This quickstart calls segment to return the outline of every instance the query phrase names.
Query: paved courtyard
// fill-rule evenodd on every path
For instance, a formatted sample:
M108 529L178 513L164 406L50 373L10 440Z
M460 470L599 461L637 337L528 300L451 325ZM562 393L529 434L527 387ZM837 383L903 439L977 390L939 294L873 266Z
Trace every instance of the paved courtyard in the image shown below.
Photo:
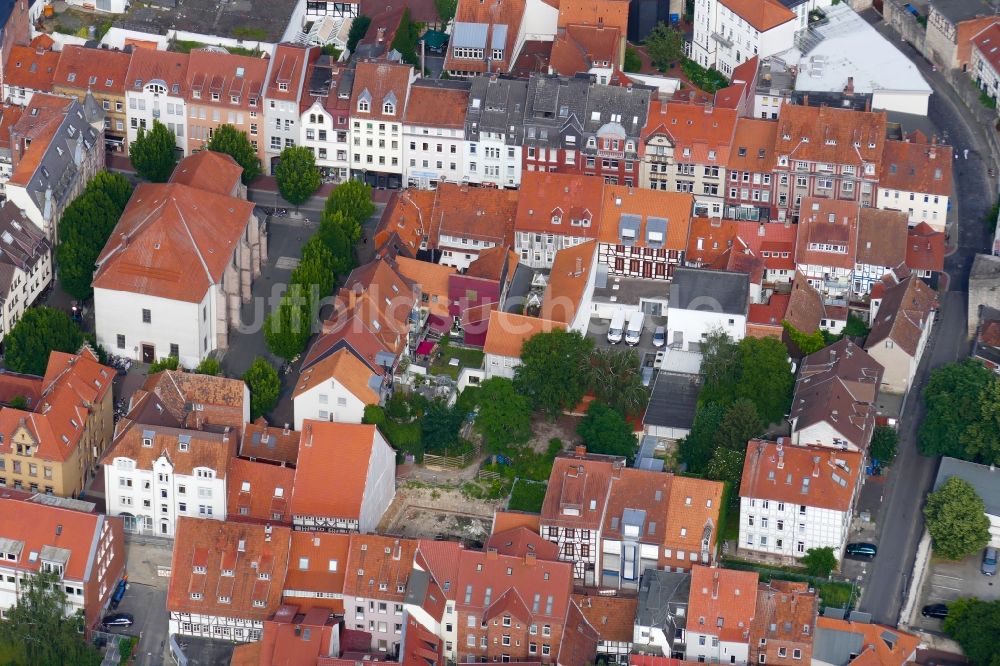
M943 621L920 616L920 610L924 605L936 603L949 603L961 597L975 597L990 601L1000 599L1000 579L982 574L980 570L983 551L979 551L960 561L932 560L921 593L920 600L915 609L916 616L911 625L930 631L941 632Z

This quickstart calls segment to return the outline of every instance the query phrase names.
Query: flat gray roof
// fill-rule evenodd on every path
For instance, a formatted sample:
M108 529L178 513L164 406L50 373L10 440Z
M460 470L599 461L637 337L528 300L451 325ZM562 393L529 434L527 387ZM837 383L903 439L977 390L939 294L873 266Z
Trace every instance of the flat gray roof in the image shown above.
M990 466L964 461L949 457L944 457L941 462L934 486L935 491L950 478L956 476L968 482L976 491L982 499L987 513L996 516L1000 516L1000 469Z
M717 312L721 313L746 315L748 311L749 297L749 276L745 273L740 273L707 269L687 268L676 268L670 290L670 309L677 309Z
M667 372L661 370L656 376L648 405L643 420L644 425L679 428L690 428L694 421L698 396L701 388L701 381L698 375Z

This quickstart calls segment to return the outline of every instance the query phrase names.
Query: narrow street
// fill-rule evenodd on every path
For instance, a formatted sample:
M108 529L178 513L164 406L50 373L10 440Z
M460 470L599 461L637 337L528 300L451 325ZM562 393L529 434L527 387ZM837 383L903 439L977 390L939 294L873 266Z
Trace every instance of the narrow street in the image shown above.
M899 451L887 483L879 517L879 554L870 566L860 606L861 610L871 613L875 621L895 626L911 575L917 544L924 529L922 513L925 496L932 486L939 460L922 456L917 449L917 433L925 412L921 394L932 370L965 357L969 352L966 324L968 278L974 254L988 250L990 244L988 230L983 221L996 198L996 187L987 177L987 157L979 152L984 143L982 131L993 131L977 124L962 102L924 58L908 45L902 44L901 51L914 62L933 89L928 115L932 123L948 137L948 141L955 149L953 202L956 210L957 228L951 231L951 243L957 246L946 259L946 271L949 276L948 291L941 295L940 313L901 416L899 432ZM880 32L899 42L891 28L870 11L863 14ZM966 147L970 152L967 160L962 154Z

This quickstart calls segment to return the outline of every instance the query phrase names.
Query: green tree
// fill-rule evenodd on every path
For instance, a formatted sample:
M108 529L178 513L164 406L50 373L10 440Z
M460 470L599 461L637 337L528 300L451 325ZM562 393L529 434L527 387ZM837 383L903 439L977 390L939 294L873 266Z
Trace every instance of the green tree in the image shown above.
M246 185L261 173L261 167L260 160L246 133L229 124L223 124L214 131L206 147L209 150L229 155L243 168L242 181Z
M402 16L391 45L391 48L399 52L404 62L418 68L421 62L416 51L417 43L419 36L419 26L413 22L408 7L403 12Z
M735 398L746 398L753 401L764 424L776 423L782 421L790 410L795 380L785 346L779 341L773 338L761 338L747 337L740 341L739 346L741 356L739 381L735 393Z
M458 0L435 0L435 5L441 25L446 26L454 18L457 8L457 4Z
M333 269L336 275L342 276L348 274L354 266L354 259L353 246L346 230L348 226L345 216L339 210L331 214L324 212L321 216L319 227L315 235L332 253L334 258Z
M684 41L682 33L675 28L661 22L656 25L647 37L645 43L646 50L654 67L665 72L670 65L681 60L684 55Z
M824 547L822 548L811 548L807 550L805 555L801 560L801 562L810 576L825 578L837 567L837 558L832 547Z
M705 470L705 476L710 479L729 483L729 497L738 504L739 500L739 493L745 457L745 449L741 451L737 450L720 448L715 450Z
M45 306L40 306L27 309L5 338L6 354L6 368L17 372L41 376L45 373L50 353L56 351L75 353L80 349L84 341L84 337L78 326L64 312Z
M1000 407L1000 391L996 375L975 360L968 360L934 369L923 393L926 415L920 427L918 437L921 452L927 456L944 455L989 464L1000 463L1000 429L997 425L996 414Z
M782 325L791 340L803 355L808 355L827 347L826 339L820 329L817 329L810 334L805 333L799 330L786 320L782 320Z
M887 426L877 426L874 430L869 452L870 457L886 465L891 464L897 454L898 438L898 434L895 429Z
M638 443L632 427L618 411L596 400L589 405L585 416L579 423L577 427L577 433L586 445L589 452L625 457L631 463Z
M685 464L688 472L695 474L702 474L706 469L715 449L715 436L725 412L724 407L718 403L709 403L699 405L689 434L678 443L678 459Z
M4 663L13 666L61 666L68 663L77 666L98 666L101 662L101 655L85 641L83 633L84 619L81 613L66 615L68 603L59 578L52 573L39 573L22 579L16 605L8 611L6 620L0 624L0 654L4 655Z
M997 651L997 637L1000 633L1000 600L986 601L974 598L960 598L948 604L948 617L943 622L944 632L958 643L967 657L974 666L1000 666L1000 655Z
M531 423L531 406L527 399L516 391L511 380L499 377L495 377L481 383L477 396L479 410L475 422L475 428L483 437L490 449L494 451L501 451L512 445L521 444L529 440L532 434Z
M152 129L148 131L144 128L139 129L136 140L129 144L129 154L131 161L137 172L141 177L151 182L167 182L176 164L177 156L175 151L176 139L174 132L158 121L154 120Z
M242 378L248 387L250 394L250 406L251 420L255 420L259 417L269 413L277 404L281 386L277 371L264 357L257 356Z
M342 225L351 243L356 243L360 238L362 225L377 209L372 200L372 188L368 185L359 181L352 180L339 185L331 192L325 204L322 220L339 212L343 215Z
M703 356L700 369L704 382L699 398L700 403L716 402L721 403L728 403L735 400L735 387L741 372L741 354L738 346L722 329L716 329L709 332L701 346Z
M85 192L100 191L107 195L114 204L116 209L119 213L125 209L133 191L132 185L123 174L106 171L99 171L85 187Z
M464 416L451 407L442 399L436 399L429 402L421 420L422 438L425 450L429 452L441 452L458 443L460 429Z
M9 401L8 405L12 408L20 410L27 410L28 406L28 399L23 395L16 395Z
M220 362L215 357L205 357L193 371L197 374L213 376L218 376L222 375L222 370Z
M635 48L627 45L624 57L623 67L623 71L627 73L637 73L641 71L642 65L642 61L638 53Z
M634 415L644 409L648 401L648 393L642 382L640 359L634 349L622 349L604 348L595 350L591 356L588 372L589 389L598 400L626 414Z
M550 332L540 333L523 342L521 353L521 364L515 371L515 388L530 400L531 404L545 413L550 419L567 409L571 409L581 402L587 388L586 373L594 342L575 331L569 332L562 329L556 329Z
M936 491L929 494L923 510L928 531L931 536L934 553L946 559L959 560L985 547L989 542L990 536L989 532L990 522L986 516L984 502L968 482L958 477L951 477Z
M725 411L715 432L715 445L717 449L722 448L745 453L748 441L759 436L762 430L760 421L755 404L751 399L741 398L732 403Z
M70 294L81 301L92 295L92 282L96 261L114 229L122 211L112 196L121 199L122 194L113 190L109 196L105 188L95 188L87 190L68 205L58 223L58 243L55 254L58 267L60 284Z
M175 356L169 356L153 362L148 369L148 374L153 374L167 370L173 370L184 369L180 367L178 358Z
M275 176L280 193L283 199L296 207L309 200L321 185L321 176L315 164L315 159L311 150L302 146L293 146L284 149L280 155L279 162L275 170Z
M264 324L265 342L270 352L284 359L290 361L303 352L311 334L311 311L309 303L300 286L292 284L277 306L265 319Z
M356 49L357 45L365 36L371 23L371 18L364 15L358 15L353 20L348 34L348 38L346 46L349 53L353 55Z
M314 293L319 298L324 298L332 293L335 281L335 266L336 260L333 254L318 235L314 235L303 247L300 263L292 273L291 279L293 283L300 285L310 294Z

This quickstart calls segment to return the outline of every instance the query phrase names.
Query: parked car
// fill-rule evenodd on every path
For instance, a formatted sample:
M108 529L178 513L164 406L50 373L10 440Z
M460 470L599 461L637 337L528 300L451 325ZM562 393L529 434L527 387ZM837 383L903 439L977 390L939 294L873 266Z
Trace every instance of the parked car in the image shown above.
M848 556L862 557L870 559L875 557L877 553L877 547L875 544L867 543L849 543L846 547L845 551Z
M924 617L928 617L938 619L945 619L948 614L948 606L942 603L936 603L934 604L925 605L922 609L921 614Z
M105 627L129 627L134 623L134 619L132 615L128 613L114 613L104 617L101 624Z
M665 342L665 327L661 326L657 326L655 330L653 336L652 342L654 347L658 348L664 346Z
M984 550L981 567L981 571L984 575L991 576L995 575L997 571L998 557L998 550L992 547L988 547Z

